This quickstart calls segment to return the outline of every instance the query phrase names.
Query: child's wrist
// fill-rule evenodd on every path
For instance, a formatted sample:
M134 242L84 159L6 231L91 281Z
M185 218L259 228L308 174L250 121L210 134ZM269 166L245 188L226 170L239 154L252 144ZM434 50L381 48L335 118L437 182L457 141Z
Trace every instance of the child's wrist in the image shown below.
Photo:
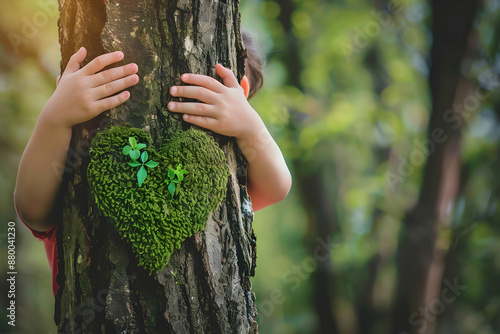
M39 122L41 122L46 126L55 127L63 129L72 129L72 125L69 124L57 114L61 114L59 113L54 110L51 104L50 100L49 100L42 110L39 117Z
M50 128L55 130L70 131L72 130L72 126L70 126L66 124L56 117L55 118L53 114L45 113L41 113L37 123L39 123L42 127L46 128Z
M246 120L244 120L245 126L243 131L236 137L237 141L243 142L243 141L247 142L251 142L255 140L264 133L268 131L264 123L260 117L254 109L250 107L251 109L247 114L248 116Z
M240 136L236 137L236 141L242 152L246 156L247 160L251 160L251 157L255 155L259 151L263 148L263 146L269 143L272 138L264 123L260 119L260 125L252 127L251 131Z

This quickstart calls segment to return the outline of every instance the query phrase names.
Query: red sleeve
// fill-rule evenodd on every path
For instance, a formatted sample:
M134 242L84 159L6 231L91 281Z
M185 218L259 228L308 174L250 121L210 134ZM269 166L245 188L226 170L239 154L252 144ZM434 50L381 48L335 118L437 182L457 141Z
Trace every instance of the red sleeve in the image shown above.
M15 197L14 199L14 205L17 215L23 224L32 232L33 236L39 240L43 241L48 261L52 274L52 285L53 295L55 296L59 286L56 281L56 276L58 271L57 260L57 253L56 236L57 228L58 224L56 223L48 230L43 232L34 230L27 225L22 219L19 214L17 207L15 203Z

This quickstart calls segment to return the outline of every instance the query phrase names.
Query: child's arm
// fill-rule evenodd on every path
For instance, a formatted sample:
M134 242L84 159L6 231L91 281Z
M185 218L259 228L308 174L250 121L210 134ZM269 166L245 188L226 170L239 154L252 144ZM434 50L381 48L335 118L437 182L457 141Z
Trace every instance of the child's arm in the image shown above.
M216 72L223 79L224 85L212 78L207 76L192 74L185 74L180 77L182 81L196 86L173 86L170 93L174 96L196 99L203 103L175 102L169 102L168 107L171 111L184 113L183 117L185 121L227 136L234 136L240 148L248 161L248 192L251 198L254 211L258 210L278 202L285 198L291 187L291 176L280 150L258 114L250 105L247 100L244 92L231 70L223 67L219 63L216 67Z
M106 110L116 107L126 101L131 94L127 91L114 95L120 91L137 83L139 78L134 74L138 69L136 64L129 64L97 73L107 66L123 59L123 52L108 53L97 57L80 70L80 66L86 57L87 51L83 47L71 57L63 74L57 81L55 92L42 109L34 130L20 161L14 193L14 200L20 216L27 225L37 231L45 231L51 228L55 222L48 221L60 183L61 175L64 169L58 168L53 168L54 164L61 166L65 164L72 133L72 126L89 120Z

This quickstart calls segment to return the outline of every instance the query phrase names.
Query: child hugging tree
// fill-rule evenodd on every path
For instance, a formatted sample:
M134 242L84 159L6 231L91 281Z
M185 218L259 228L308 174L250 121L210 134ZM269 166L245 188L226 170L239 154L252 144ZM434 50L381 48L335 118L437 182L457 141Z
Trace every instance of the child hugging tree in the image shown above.
M125 55L120 51L109 53L97 57L80 69L88 51L82 47L70 59L62 75L57 78L55 91L42 110L38 119L33 133L24 151L19 165L14 196L14 204L19 217L38 239L43 240L52 272L54 296L58 288L55 278L57 273L56 232L58 222L50 219L64 169L56 171L51 167L55 161L64 166L72 134L72 126L90 120L103 112L126 102L130 95L125 89L139 83L138 66L133 63L101 71L106 67L122 60ZM262 69L262 60L248 32L243 30L243 39L248 55L245 65L245 75L240 84L231 70L219 64L215 67L216 73L223 79L222 83L209 76L194 74L182 74L181 81L189 85L170 87L170 94L175 97L195 99L200 102L170 102L167 107L171 112L182 113L186 122L211 130L222 135L233 136L248 162L248 193L252 201L253 210L256 211L278 202L286 197L291 187L291 176L280 150L258 114L247 101L261 88L263 80Z

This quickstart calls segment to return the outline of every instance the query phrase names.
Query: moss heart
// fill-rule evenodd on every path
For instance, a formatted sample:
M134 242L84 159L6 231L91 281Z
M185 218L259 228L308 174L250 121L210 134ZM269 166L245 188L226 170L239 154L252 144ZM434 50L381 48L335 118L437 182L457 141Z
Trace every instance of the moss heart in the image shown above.
M134 251L138 256L140 265L152 272L163 268L167 265L171 255L175 249L179 249L185 239L204 229L208 216L226 196L229 168L224 154L212 137L203 131L192 128L186 131L177 132L157 151L151 144L152 140L148 134L142 130L128 126L112 126L98 133L92 141L90 149L90 163L87 170L87 179L98 208L104 216L111 218L122 238L131 244ZM121 151L129 142L129 137L135 137L138 143L147 144L141 151L146 151L149 159L159 163L155 168L147 168L147 177L139 188L137 173L140 167L133 167L127 163L133 160ZM176 169L180 163L187 172L181 183L177 183L174 195L170 193L166 181L169 168Z

